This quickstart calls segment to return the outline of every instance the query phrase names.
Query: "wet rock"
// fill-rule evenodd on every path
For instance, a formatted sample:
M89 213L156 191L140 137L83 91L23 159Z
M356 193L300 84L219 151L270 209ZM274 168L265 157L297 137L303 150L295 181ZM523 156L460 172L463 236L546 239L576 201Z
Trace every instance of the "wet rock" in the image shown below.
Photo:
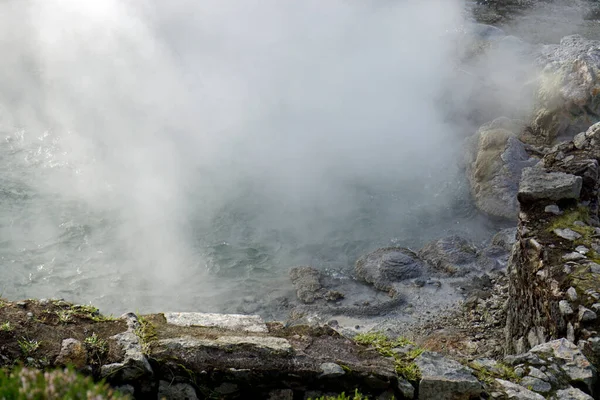
M429 352L424 352L418 357L414 361L421 371L421 378L418 389L419 397L426 399L444 398L461 399L469 399L479 395L482 391L482 387L478 380L472 375L472 370L455 361L448 359L437 353Z
M500 386L503 390L508 400L544 400L543 396L539 394L527 389L524 387L506 380L496 379L496 381Z
M188 384L182 383L172 383L162 380L161 380L159 384L158 393L158 399L162 399L164 398L168 399L181 400L197 400L198 398L196 392L192 386Z
M289 273L292 283L297 291L297 296L299 300L305 303L313 303L316 299L320 297L319 293L322 288L320 281L320 272L312 267L306 266L304 267L296 267L291 269Z
M425 245L418 253L421 258L437 270L451 274L462 274L468 272L477 258L477 251L474 245L467 240L457 235L453 235L448 237L433 241Z
M568 228L564 228L566 229L556 229L552 232L558 236L564 239L572 241L582 238L581 234L578 233Z
M62 366L66 366L71 365L78 369L84 368L87 364L87 352L85 347L82 342L73 338L69 338L62 341L60 352L56 359L55 364Z
M410 250L398 247L391 247L389 248L382 248L361 257L357 261L355 267L355 273L358 278L372 284L377 289L390 292L393 288L392 283L415 278L421 276L425 268L424 263Z
M264 333L268 332L267 326L261 317L257 315L218 314L212 313L181 312L179 313L163 313L168 324L184 327L213 327L225 329L249 332L260 332Z
M550 398L553 400L593 400L593 397L589 395L578 389L572 387L567 389L559 390Z
M560 172L546 172L542 169L538 168L524 168L518 192L518 198L520 202L527 203L542 199L549 200L578 199L582 188L582 178L577 176Z

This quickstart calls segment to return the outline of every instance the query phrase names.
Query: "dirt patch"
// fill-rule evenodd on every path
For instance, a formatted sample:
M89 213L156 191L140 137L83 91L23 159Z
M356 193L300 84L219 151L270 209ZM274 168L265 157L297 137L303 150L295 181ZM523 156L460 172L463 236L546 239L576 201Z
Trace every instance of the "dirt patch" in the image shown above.
M97 372L95 366L118 361L122 359L122 349L110 337L127 329L126 324L123 320L102 316L94 307L75 305L62 301L45 301L27 300L16 302L12 302L0 299L0 366L13 366L17 364L24 364L41 368L55 367L55 361L60 351L63 340L69 338L77 339L83 343L90 342L90 339L105 341L107 348L100 353L90 346L88 350L88 363L91 367L93 373Z

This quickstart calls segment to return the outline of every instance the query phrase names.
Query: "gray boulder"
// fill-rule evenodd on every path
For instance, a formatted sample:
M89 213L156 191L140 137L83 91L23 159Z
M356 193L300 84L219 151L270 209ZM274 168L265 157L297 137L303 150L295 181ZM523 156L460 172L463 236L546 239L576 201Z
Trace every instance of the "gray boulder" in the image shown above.
M457 400L474 398L479 396L483 390L481 384L472 373L472 370L453 360L448 359L437 353L431 352L424 352L418 357L414 361L421 371L421 378L418 389L419 398L428 399L453 399Z
M600 84L598 77L600 73L600 41L589 40L579 35L571 35L563 38L560 43L542 46L537 54L537 64L543 72L539 82L537 94L537 106L531 127L532 139L538 143L551 144L557 141L572 139L575 134L585 130L594 122L598 120L597 116L600 112L600 103L596 100Z
M436 270L451 274L457 274L469 272L468 267L472 265L477 259L477 250L473 244L464 238L456 235L453 235L448 237L433 241L425 245L418 253L419 257L435 268Z
M523 144L516 138L516 134L522 129L521 122L501 118L481 127L476 135L469 140L466 159L467 174L476 206L482 211L492 216L509 219L516 219L518 208L518 204L516 196L519 182L523 168L534 165L536 161L528 155Z
M356 263L355 268L355 274L360 279L371 284L378 289L384 291L393 291L393 282L398 282L418 277L422 275L425 265L413 252L407 249L399 247L390 247L388 248L381 248L359 258Z
M300 301L306 304L312 303L319 299L324 299L328 301L333 301L338 300L344 297L343 293L333 290L329 290L322 286L321 281L321 273L316 268L308 266L290 268L289 275L293 285L296 289L297 296Z
M524 203L531 202L538 200L550 200L555 201L565 199L578 199L580 195L582 186L582 178L577 176L560 172L546 172L542 169L538 168L525 168L523 171L518 192L518 197L519 201Z
M509 381L504 380L500 379L496 379L496 383L501 387L505 394L508 400L544 400L543 396L530 390L529 390L522 386Z
M591 364L576 345L563 338L538 345L531 349L529 353L537 355L543 359L552 360L567 376L571 384L579 385L583 384L591 394L597 378L595 367Z

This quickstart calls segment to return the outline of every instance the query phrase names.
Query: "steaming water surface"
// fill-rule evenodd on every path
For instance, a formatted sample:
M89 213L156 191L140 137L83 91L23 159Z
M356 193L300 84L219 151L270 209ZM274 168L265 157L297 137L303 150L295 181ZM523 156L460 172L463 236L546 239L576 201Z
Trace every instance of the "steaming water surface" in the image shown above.
M168 256L161 267L178 275L169 289L169 277L153 274L151 266L140 264L140 258L131 256L131 247L119 229L129 222L119 209L111 209L110 190L105 191L106 205L101 207L53 187L53 182L68 180L75 186L94 178L85 174L93 160L81 160L78 166L66 155L62 136L51 133L35 135L29 132L4 133L0 150L2 185L0 215L2 240L0 252L3 267L2 294L11 298L36 297L61 297L81 302L91 302L110 312L118 312L134 308L144 311L156 308L213 311L258 311L268 316L277 317L276 310L263 303L289 293L287 270L290 266L310 264L332 271L346 271L361 253L382 245L397 244L417 247L427 240L455 231L476 238L485 236L486 229L470 204L467 187L457 166L432 165L431 171L414 171L414 180L357 185L346 190L353 198L352 209L337 213L335 204L312 211L306 208L297 210L273 207L272 199L264 199L259 188L245 187L207 221L202 218L202 208L192 209L187 217L189 224L185 227L197 261L189 265L170 266ZM447 180L447 174L437 178L434 173L444 167L453 169L453 180ZM192 191L188 202L202 204L201 194ZM423 205L424 198L441 200ZM288 219L304 226L287 226ZM158 243L148 242L135 250ZM155 254L155 249L147 248L148 254Z

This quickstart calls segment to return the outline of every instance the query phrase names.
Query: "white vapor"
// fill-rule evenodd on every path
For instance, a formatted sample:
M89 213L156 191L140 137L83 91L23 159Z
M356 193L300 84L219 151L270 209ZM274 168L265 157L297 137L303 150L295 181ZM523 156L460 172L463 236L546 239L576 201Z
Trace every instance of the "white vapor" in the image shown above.
M477 86L456 68L460 52L460 28L465 25L462 0L301 1L261 0L236 1L34 0L0 3L0 49L6 62L0 74L0 122L3 131L17 138L39 167L28 166L28 175L14 178L62 201L76 203L98 223L111 225L104 236L78 245L88 249L92 261L65 259L61 271L72 268L99 280L72 294L82 301L93 300L117 309L120 300L130 309L204 308L196 302L228 287L212 274L206 248L221 240L231 242L248 235L255 241L280 240L291 249L319 243L337 234L336 223L360 218L363 199L357 198L357 186L368 192L390 194L391 200L382 202L380 213L366 232L352 231L349 240L365 240L377 232L388 239L414 222L408 209L434 213L447 206L448 198L440 193L456 179L455 164L461 141L472 127L456 115L466 115ZM49 237L58 237L74 217L66 211L55 218L35 203L36 220L2 229L1 233L16 246L34 247ZM491 62L477 64L496 86L507 87L506 67L517 60L503 56L495 76ZM273 264L305 260L281 257L272 259ZM51 282L60 295L68 281ZM252 269L235 278L251 279ZM282 264L278 270L273 279L291 265ZM18 162L1 167L13 171ZM122 281L112 282L113 275L122 275Z

